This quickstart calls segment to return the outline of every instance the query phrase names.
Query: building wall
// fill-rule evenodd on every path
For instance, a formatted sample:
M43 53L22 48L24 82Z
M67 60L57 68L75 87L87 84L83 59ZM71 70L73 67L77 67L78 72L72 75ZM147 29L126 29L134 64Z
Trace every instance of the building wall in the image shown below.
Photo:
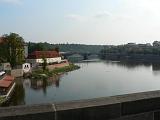
M56 62L60 63L61 61L61 57L57 57L55 58L45 58L47 59L47 63L52 63ZM30 63L34 64L39 63L43 63L43 59L27 59L27 62Z
M61 57L56 57L58 58L46 58L47 62L48 63L52 63L56 62L60 63L61 61ZM36 62L39 63L43 63L43 59L36 59Z
M36 64L36 59L27 59L26 61L27 63L31 63L32 65L35 64Z

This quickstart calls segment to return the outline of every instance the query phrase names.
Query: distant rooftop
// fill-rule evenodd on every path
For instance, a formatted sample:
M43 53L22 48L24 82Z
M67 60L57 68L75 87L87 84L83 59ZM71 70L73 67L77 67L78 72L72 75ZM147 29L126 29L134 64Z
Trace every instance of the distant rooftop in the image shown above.
M60 53L56 51L35 51L27 56L29 57L27 58L32 59L41 59L43 57L47 58L51 58L60 57Z

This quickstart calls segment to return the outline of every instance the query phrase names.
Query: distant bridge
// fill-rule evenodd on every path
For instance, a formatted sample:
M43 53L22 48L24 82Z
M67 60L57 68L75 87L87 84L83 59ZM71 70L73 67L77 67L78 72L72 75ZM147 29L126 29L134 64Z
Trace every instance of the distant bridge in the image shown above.
M86 60L90 57L89 56L95 55L99 56L101 54L96 53L92 53L86 52L87 53L75 52L61 52L61 53L64 57L65 58L66 58L72 55L78 54L84 57L82 58L85 60Z

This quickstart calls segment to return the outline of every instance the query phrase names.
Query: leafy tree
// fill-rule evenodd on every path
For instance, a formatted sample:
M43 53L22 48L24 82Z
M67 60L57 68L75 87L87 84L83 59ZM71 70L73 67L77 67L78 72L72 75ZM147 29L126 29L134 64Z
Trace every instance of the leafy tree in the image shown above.
M3 35L3 40L4 42L0 45L1 49L3 49L1 53L0 51L1 56L2 54L2 59L5 61L10 63L12 67L16 66L18 64L22 63L24 60L24 39L22 37L15 33L10 33L9 35L7 34Z
M43 55L42 60L43 60L42 67L43 71L45 71L47 66L47 60Z
M46 43L35 43L29 42L28 45L28 49L29 53L31 53L35 51L43 51L48 50L52 47L48 46L50 45Z

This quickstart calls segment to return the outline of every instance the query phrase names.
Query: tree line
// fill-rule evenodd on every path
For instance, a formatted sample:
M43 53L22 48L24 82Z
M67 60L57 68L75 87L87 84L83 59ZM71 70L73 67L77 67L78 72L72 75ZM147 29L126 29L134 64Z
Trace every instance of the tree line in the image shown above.
M104 48L100 51L101 56L103 59L106 55L107 54L111 53L114 54L114 53L117 54L129 55L136 54L145 54L143 55L149 54L156 55L160 55L160 46L157 45L157 46L152 45L148 46L144 44L145 45L129 45L128 44L124 45L110 46L108 46Z
M54 50L55 48L59 48L59 51L64 52L70 52L85 53L99 53L100 51L103 47L103 45L93 45L77 44L51 44L46 42L42 43L43 42L37 43L30 42L28 43L28 47L29 53L35 52L33 51L38 50L43 51L50 50Z

